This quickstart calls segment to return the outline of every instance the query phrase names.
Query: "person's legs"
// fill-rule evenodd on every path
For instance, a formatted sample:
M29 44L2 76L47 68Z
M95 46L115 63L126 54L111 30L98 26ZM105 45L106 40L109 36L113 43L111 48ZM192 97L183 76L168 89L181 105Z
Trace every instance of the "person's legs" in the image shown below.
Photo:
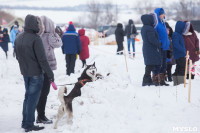
M132 44L133 52L135 52L135 38L130 39L132 40ZM135 55L135 53L132 54Z
M120 43L119 44L119 51L122 51L118 54L123 54L123 42L122 42Z
M25 77L24 77L26 89L25 98L23 108L23 120L22 124L23 128L28 129L30 129L34 127L35 115L35 111L39 98L43 83L43 75L39 75L41 76Z
M167 64L167 71L168 81L171 82L172 80L172 73L171 75L172 64Z
M70 75L70 55L68 54L65 55L66 63L66 74L69 75Z
M86 59L82 60L81 60L83 65L82 66L83 69L86 64Z
M8 55L6 50L5 52L6 56L6 59L8 59Z
M76 59L76 55L75 54L71 54L73 55L70 55L70 74L73 73L74 73L75 63Z
M37 118L37 123L43 123L48 124L52 123L52 121L46 118L45 114L45 110L47 99L48 93L49 95L50 87L50 82L48 77L46 73L45 72L44 77L43 88L42 88L39 100L37 106L38 117Z
M142 86L151 85L152 85L151 73L152 69L153 71L154 65L146 65L145 69L145 73L143 77L143 81Z
M129 38L127 38L128 50L129 55L130 53L130 45L131 39Z
M165 82L165 77L167 65L166 61L167 57L167 51L163 51L163 49L161 53L162 53L162 63L159 76L160 78L160 85L163 85L168 86L170 85Z

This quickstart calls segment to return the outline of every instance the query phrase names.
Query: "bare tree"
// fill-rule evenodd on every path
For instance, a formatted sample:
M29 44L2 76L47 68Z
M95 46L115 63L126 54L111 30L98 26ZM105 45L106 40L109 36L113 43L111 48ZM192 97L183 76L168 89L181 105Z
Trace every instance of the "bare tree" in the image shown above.
M100 4L94 0L92 0L92 1L88 3L88 7L90 14L88 16L89 22L88 23L88 27L92 28L97 29L98 26L100 22L100 14L101 16L100 8Z
M199 8L200 4L200 0L179 0L179 2L178 3L174 3L170 6L172 7L171 10L172 13L170 14L175 14L175 15L174 19L179 20L190 20L188 21L198 19L200 18L200 12L199 14L200 6Z

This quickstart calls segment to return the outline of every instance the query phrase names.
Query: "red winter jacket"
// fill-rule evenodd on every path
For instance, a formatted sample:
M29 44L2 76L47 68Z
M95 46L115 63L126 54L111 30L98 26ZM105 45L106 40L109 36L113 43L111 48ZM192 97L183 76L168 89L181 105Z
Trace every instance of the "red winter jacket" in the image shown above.
M199 56L195 54L195 51L199 51L199 40L196 35L196 33L195 33L192 25L190 23L190 27L189 32L193 34L189 35L183 35L184 40L185 44L186 51L189 51L189 55L191 60L192 60L192 63L194 63L199 60Z
M81 51L79 56L80 60L88 59L89 57L89 50L88 46L90 42L88 37L86 36L85 35L85 30L84 29L80 29L78 32L80 36L81 46Z

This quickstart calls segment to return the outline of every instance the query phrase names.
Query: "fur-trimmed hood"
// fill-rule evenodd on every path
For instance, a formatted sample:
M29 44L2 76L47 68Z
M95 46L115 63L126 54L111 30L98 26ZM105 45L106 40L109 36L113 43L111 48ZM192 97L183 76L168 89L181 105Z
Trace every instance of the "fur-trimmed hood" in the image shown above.
M39 29L40 29L38 33L36 33L40 36L43 34L45 29L42 21L40 17L38 16L36 16L38 23Z
M55 31L54 22L52 20L45 16L41 16L41 19L43 23L44 27L44 32L47 33L53 33L54 35Z

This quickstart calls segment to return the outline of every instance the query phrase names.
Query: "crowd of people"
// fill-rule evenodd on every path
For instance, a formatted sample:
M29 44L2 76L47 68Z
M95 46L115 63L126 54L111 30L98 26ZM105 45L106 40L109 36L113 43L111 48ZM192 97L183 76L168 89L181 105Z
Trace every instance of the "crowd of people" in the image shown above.
M163 8L157 8L153 13L142 15L141 19L143 24L141 32L142 37L143 41L143 52L144 62L146 66L145 69L145 74L144 74L142 86L148 86L152 85L159 86L170 86L166 83L166 79L171 82L173 80L174 85L184 84L184 79L186 62L187 58L186 57L186 51L189 51L189 59L194 63L199 60L199 40L196 35L193 28L191 23L186 21L185 22L181 21L177 21L174 33L169 24L164 21L165 17L165 12ZM176 64L175 73L171 74L172 65ZM192 79L194 79L194 75L192 75ZM187 74L187 78L190 76ZM151 75L152 72L152 77Z
M82 67L86 66L86 61L89 57L89 50L88 46L90 42L89 38L85 35L85 29L81 29L76 32L76 28L71 20L64 34L62 30L59 26L54 27L54 22L46 16L41 16L27 15L25 19L25 26L23 32L19 33L18 25L14 25L11 29L10 38L8 34L8 29L4 28L2 31L0 26L0 46L4 49L7 58L8 42L11 42L14 49L13 57L15 54L18 61L21 73L23 76L25 84L25 96L23 106L23 118L21 127L25 129L25 132L41 130L45 128L34 125L35 117L35 110L37 110L37 123L51 124L52 120L48 119L45 114L45 109L48 95L50 91L50 86L51 82L54 82L54 75L53 70L57 69L56 57L54 53L54 48L61 48L66 60L66 75L70 76L74 71L77 54L82 62ZM163 8L157 8L154 13L146 14L142 15L141 18L143 25L141 32L143 43L143 53L145 68L145 72L143 79L142 86L148 86L152 85L159 86L170 86L165 81L173 81L175 85L182 84L184 81L186 58L186 51L188 51L193 64L199 60L199 41L190 22L177 21L174 33L170 25L165 20L165 12ZM128 52L129 56L135 58L135 39L138 33L132 19L130 19L124 31L122 23L118 23L115 31L115 35L117 44L117 55L123 55L123 46L124 36L128 37L127 38ZM171 72L172 66L176 64L176 68L174 73ZM132 42L132 53L130 47Z
M74 73L75 62L78 54L83 64L83 68L86 64L86 61L89 57L89 50L88 46L90 42L88 37L85 34L85 30L81 29L77 32L73 22L69 22L69 26L67 27L66 32L63 33L62 29L58 26L54 28L54 22L49 18L45 16L41 16L27 15L25 19L25 23L24 32L17 35L17 27L13 26L11 33L12 39L9 41L13 43L14 51L16 54L16 58L18 61L21 73L23 76L25 84L25 96L23 104L23 109L22 113L23 117L21 127L24 128L25 132L34 131L39 131L45 128L34 125L35 117L35 110L37 110L37 116L36 123L51 124L53 121L47 118L45 112L46 104L48 95L50 91L50 86L51 82L54 82L54 75L53 70L57 70L56 56L55 58L54 49L57 48L61 48L66 60L66 74L70 76L71 73Z

